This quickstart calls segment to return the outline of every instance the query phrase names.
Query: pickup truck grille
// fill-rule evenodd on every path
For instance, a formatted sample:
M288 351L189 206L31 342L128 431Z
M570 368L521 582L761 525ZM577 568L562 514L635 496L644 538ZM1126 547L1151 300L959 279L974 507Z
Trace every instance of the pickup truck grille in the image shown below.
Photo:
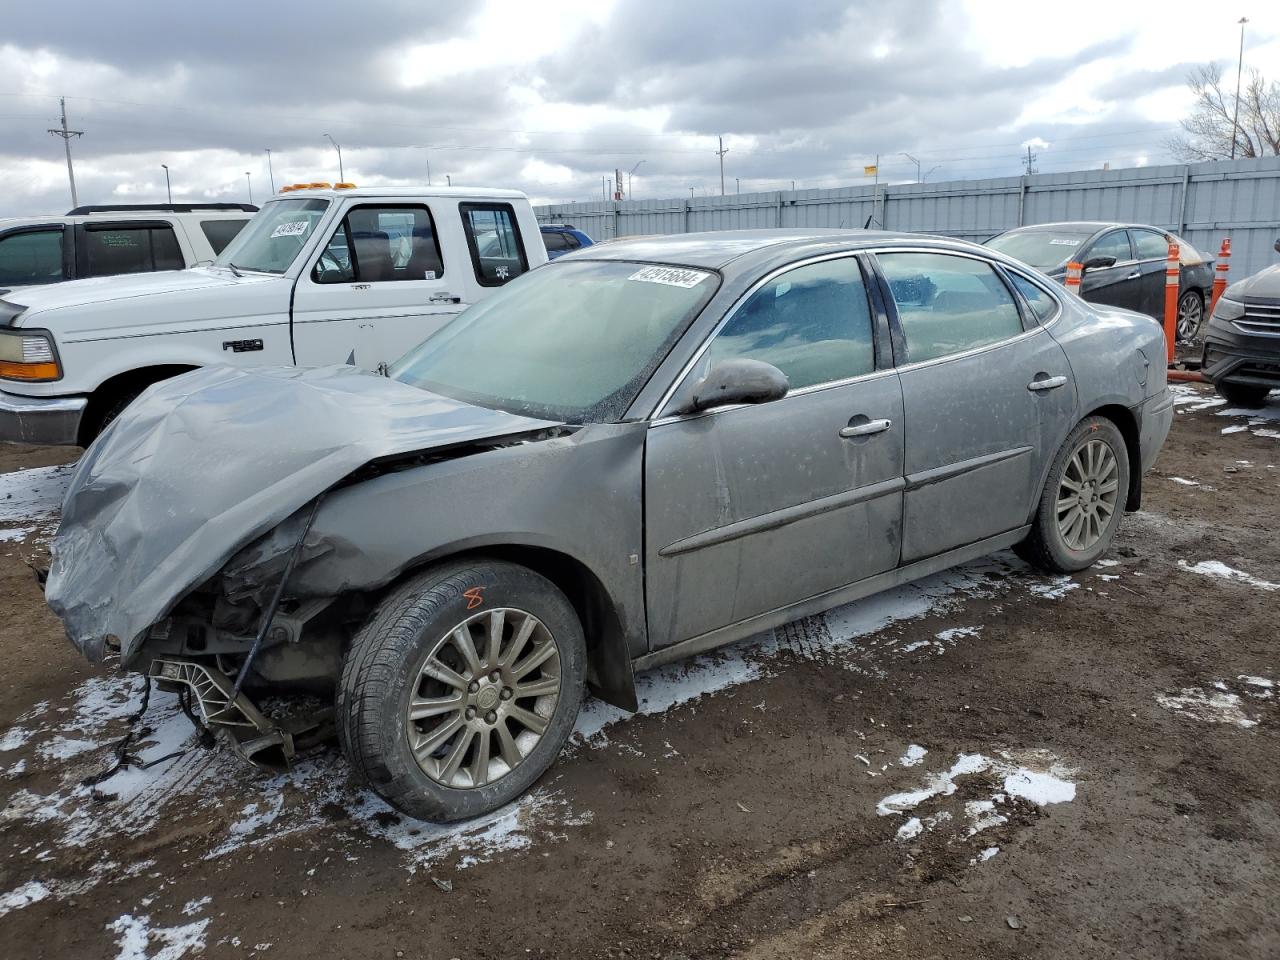
M1280 336L1280 304L1269 305L1246 303L1244 316L1234 321L1237 327L1246 333Z

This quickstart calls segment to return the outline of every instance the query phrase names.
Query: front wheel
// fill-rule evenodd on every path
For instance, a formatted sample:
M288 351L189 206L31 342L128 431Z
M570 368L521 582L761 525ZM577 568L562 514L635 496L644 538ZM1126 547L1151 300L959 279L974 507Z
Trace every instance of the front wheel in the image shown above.
M1264 406L1270 391L1269 388L1223 382L1214 384L1217 393L1230 403L1236 406L1253 409Z
M1112 421L1092 415L1077 425L1058 452L1050 472L1028 536L1017 548L1019 555L1040 569L1053 573L1069 573L1087 568L1104 555L1114 539L1128 493L1130 471L1127 450L1123 437Z
M339 738L344 752L361 778L395 808L417 819L444 822L479 816L520 797L551 764L569 737L581 703L587 657L582 629L572 605L552 583L529 569L509 563L481 560L438 568L410 580L387 597L356 636L346 656L337 699Z
M1189 290L1182 295L1177 306L1176 336L1179 343L1192 343L1199 334L1204 315L1204 302L1200 294L1194 290Z

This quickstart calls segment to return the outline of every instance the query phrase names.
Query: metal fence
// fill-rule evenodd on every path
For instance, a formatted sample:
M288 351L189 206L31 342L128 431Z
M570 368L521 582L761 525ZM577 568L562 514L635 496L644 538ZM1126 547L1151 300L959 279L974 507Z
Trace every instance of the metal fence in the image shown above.
M679 199L557 204L534 208L541 222L570 222L598 240L624 236L763 227L862 227L869 221L886 229L941 234L979 242L1014 226L1066 220L1111 220L1150 224L1178 233L1207 256L1214 257L1224 236L1233 239L1231 279L1239 279L1280 259L1271 247L1280 233L1280 157L919 184L870 185Z

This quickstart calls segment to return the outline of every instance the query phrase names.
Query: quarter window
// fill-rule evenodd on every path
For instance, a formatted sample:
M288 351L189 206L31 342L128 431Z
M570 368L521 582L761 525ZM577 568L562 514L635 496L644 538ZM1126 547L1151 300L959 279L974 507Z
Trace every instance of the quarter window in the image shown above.
M87 224L83 236L83 276L102 276L154 271L183 269L186 265L172 227L166 224L132 225L128 226Z
M738 358L754 359L772 364L786 375L793 390L870 373L875 367L871 318L864 284L857 260L846 257L798 267L768 282L749 298L714 339L708 351L711 363Z
M1011 293L990 265L976 259L942 254L904 252L879 254L878 258L891 289L907 344L909 364L963 352L1013 337L1022 332L1021 316Z
M1132 234L1137 250L1137 260L1151 260L1155 259L1166 260L1168 256L1168 246L1169 242L1164 235L1146 230L1134 230Z
M1118 264L1133 259L1130 247L1129 236L1126 230L1117 230L1105 235L1095 242L1088 253L1087 258L1106 256L1114 257Z
M506 204L461 204L460 209L477 279L483 286L496 286L504 284L527 270L528 266L513 208Z
M1010 272L1009 275L1014 285L1030 306L1032 310L1041 322L1045 322L1053 315L1057 308L1057 303L1051 296L1040 287L1018 274Z
M24 231L0 238L0 285L19 285L53 283L66 279L63 256L63 230L57 229Z
M334 233L313 270L313 278L317 283L378 282L438 279L443 276L443 263L432 217L428 209L420 206L366 207L353 208Z
M548 252L553 252L564 251L569 249L566 235L558 232L547 232L542 235L545 247Z

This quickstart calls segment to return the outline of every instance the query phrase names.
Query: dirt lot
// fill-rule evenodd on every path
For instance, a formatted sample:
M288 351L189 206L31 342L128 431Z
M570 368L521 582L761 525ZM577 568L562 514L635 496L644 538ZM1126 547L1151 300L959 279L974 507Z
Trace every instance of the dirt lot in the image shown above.
M82 662L62 637L23 558L42 563L64 474L65 451L0 450L0 548L0 802L0 952L11 957L402 957L749 957L1274 957L1280 954L1280 667L1275 625L1280 599L1280 400L1252 419L1184 388L1172 437L1148 483L1144 512L1128 517L1110 560L1074 578L1046 579L1005 555L786 628L715 655L645 676L643 713L629 718L595 703L583 714L573 746L529 799L480 823L445 830L406 822L352 784L333 750L305 761L287 776L268 778L197 744L171 697L152 697L142 760L186 750L145 770L127 769L98 788L115 799L96 802L78 780L104 768L140 697L137 685Z

